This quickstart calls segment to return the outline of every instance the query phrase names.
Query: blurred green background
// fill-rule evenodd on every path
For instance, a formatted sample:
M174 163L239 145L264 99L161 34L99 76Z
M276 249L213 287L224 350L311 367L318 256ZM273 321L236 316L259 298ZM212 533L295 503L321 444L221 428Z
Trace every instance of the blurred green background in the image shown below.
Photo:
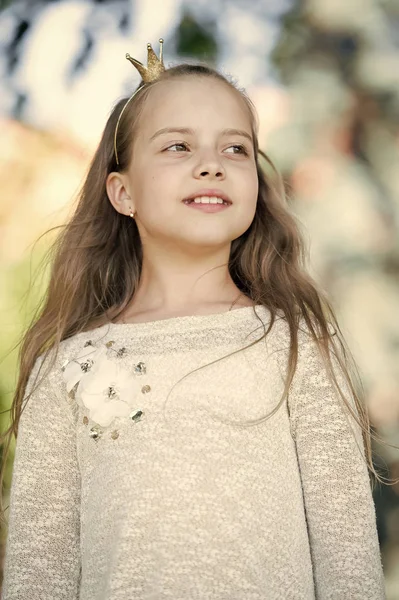
M17 342L31 319L45 287L48 273L39 274L38 267L56 233L52 232L35 243L45 231L64 222L73 209L74 201L112 105L137 85L137 76L124 58L126 51L143 61L148 40L158 53L157 39L164 37L165 65L196 59L204 60L237 79L258 108L261 145L284 175L291 207L301 222L310 250L310 271L331 298L351 348L360 367L367 394L367 404L374 430L390 443L399 445L399 3L395 0L284 0L243 2L239 0L155 1L20 1L1 0L0 7L0 228L0 301L1 329L0 400L2 412L9 408L16 380ZM378 487L374 494L388 600L399 599L399 485ZM399 477L399 451L376 445L376 465L387 468L386 476ZM3 495L7 504L12 468L11 454ZM2 431L8 424L8 412L1 414Z

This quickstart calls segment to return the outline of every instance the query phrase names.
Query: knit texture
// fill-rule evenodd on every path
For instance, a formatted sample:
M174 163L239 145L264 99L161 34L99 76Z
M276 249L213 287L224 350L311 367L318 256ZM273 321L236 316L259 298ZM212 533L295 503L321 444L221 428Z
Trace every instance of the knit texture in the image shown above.
M208 364L255 341L264 334L264 327L251 306L224 313L181 317L136 324L109 324L62 341L56 362L27 403L20 420L12 478L2 600L366 600L385 599L383 571L376 526L376 516L359 426L345 413L314 343L305 331L300 331L299 361L288 399L272 417L256 426L241 427L244 422L269 415L281 399L288 358L289 336L287 323L280 315L266 339L221 361ZM96 440L90 436L94 414L68 395L62 369L66 362L81 357L91 346L106 349L109 360L134 377L139 389L132 412L143 411L140 419L117 417ZM256 311L266 327L271 317L266 308L258 305ZM27 384L30 391L42 360L38 359ZM146 372L137 373L137 363L144 363Z

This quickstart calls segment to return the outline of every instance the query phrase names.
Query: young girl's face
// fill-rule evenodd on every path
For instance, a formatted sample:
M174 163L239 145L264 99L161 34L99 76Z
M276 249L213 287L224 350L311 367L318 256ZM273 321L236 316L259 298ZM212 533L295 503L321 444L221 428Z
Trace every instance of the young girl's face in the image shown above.
M144 107L134 141L131 164L125 177L126 191L132 200L125 204L125 214L129 214L129 205L137 212L136 220L141 236L177 245L191 251L195 248L227 244L238 237L248 229L254 217L258 192L258 183L249 110L240 95L224 83L211 78L187 77L158 83L151 91ZM218 190L228 196L232 203L227 209L213 213L208 213L185 206L183 200L194 194L202 195L204 189Z

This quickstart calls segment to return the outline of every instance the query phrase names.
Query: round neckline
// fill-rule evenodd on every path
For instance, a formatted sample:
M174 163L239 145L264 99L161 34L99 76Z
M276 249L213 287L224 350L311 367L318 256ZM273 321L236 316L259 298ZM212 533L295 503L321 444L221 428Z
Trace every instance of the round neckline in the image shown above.
M130 330L135 333L158 331L168 332L169 330L174 333L180 330L188 330L200 328L209 328L217 326L225 326L245 319L252 315L256 318L254 314L254 309L262 309L268 313L268 309L262 304L246 306L229 311L214 313L203 315L190 315L171 317L164 319L158 319L150 321L134 323L115 323L111 321L99 327L99 329L108 327L110 331L114 332Z

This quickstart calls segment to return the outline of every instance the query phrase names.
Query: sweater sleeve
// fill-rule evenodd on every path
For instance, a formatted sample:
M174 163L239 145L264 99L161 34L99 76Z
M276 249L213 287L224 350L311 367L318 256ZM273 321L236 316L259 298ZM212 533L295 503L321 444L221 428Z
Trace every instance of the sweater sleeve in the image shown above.
M8 535L6 543L2 600L73 600L79 598L80 560L79 536L80 532L80 477L77 460L76 445L76 436L72 413L66 399L56 385L51 384L48 375L31 396L21 414L16 442L10 494L8 526ZM36 362L28 382L27 391L31 390L41 363L40 357Z
M361 429L352 416L344 412L343 401L329 379L324 362L314 341L306 341L298 353L298 370L291 385L289 401L292 432L295 443L302 486L314 576L316 600L382 600L386 598L383 571L377 532L375 509L362 440ZM333 358L334 373L343 392L357 415L355 404L337 361Z

